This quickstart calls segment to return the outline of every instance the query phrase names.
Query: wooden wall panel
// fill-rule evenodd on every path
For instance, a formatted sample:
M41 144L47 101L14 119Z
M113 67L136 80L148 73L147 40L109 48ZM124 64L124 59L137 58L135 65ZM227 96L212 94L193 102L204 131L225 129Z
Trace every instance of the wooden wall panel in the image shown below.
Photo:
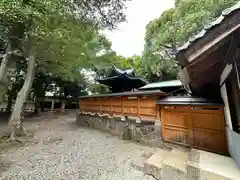
M139 110L139 116L143 117L147 119L147 117L153 118L151 117L156 117L160 118L159 115L159 107L160 106L156 105L156 100L157 102L158 97L154 96L152 97L140 97L139 100L138 104Z
M208 129L214 130L217 131L225 131L225 128L224 121L221 115L215 114L208 114L196 113L192 113L193 124L193 128Z
M207 131L203 131L200 129L194 129L193 132L193 147L199 149L208 150L206 151L216 152L222 154L226 154L227 150L227 148L225 132L217 132Z
M145 107L152 108L156 107L156 103L157 97L148 97L150 98L145 97L141 97L140 99L139 97L139 106L141 107Z
M211 107L189 106L166 106L161 108L162 110L162 127L163 137L165 141L175 142L175 143L193 147L196 148L206 150L223 154L227 152L227 147L225 131L225 127L223 111L222 107Z
M194 148L198 148L215 152L224 153L227 151L226 137L225 132L225 125L223 113L223 109L221 108L214 108L214 111L210 108L193 108L192 111L192 118L193 144Z
M189 135L188 128L190 119L189 110L183 107L178 107L180 106L174 107L165 106L164 108L163 106L163 112L162 116L163 116L162 120L163 128L163 136L165 140L182 144L187 145L189 144L189 138L188 140Z
M187 130L180 129L178 128L168 127L163 131L165 131L164 140L167 141L175 143L185 145L183 146L188 145L188 134Z
M122 113L122 107L120 106L112 106L112 113L116 115L121 115Z
M141 118L145 117L146 121L148 118L155 119L160 119L160 116L159 107L156 103L156 100L159 99L159 96L153 96L139 97L135 96L137 97L107 97L89 98L81 99L80 102L80 111L88 112L92 112L105 113L111 115L116 115L133 116Z
M157 117L157 112L155 108L147 108L141 107L139 110L139 115L142 117Z

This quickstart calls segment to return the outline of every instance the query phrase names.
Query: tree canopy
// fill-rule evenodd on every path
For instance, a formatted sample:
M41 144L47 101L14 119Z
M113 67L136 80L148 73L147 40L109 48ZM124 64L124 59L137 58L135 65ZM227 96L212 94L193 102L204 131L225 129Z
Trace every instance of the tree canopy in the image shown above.
M176 51L176 48L185 42L191 37L199 32L203 27L205 25L220 15L223 10L237 3L237 0L198 0L200 1L192 0L175 0L175 7L170 9L166 11L158 18L152 21L146 26L145 45L143 53L143 63L145 67L145 72L148 76L152 76L156 79L163 80L176 77L176 73L178 72L180 68L175 60L174 52Z
M93 64L101 63L108 54L111 54L111 43L99 32L101 28L114 28L120 22L125 21L125 16L123 12L125 0L118 1L112 0L108 1L100 0L88 1L82 0L80 1L74 0L14 0L10 1L6 0L0 1L1 43L6 50L1 62L0 73L0 84L9 69L9 64L14 63L16 71L22 73L15 73L14 78L10 78L11 83L9 87L20 87L16 81L20 76L24 75L24 81L21 88L17 94L15 103L9 123L12 131L11 138L15 137L16 127L22 128L22 115L25 102L29 96L43 96L48 87L47 84L52 83L60 89L57 93L64 97L71 96L75 98L78 94L75 89L85 86L83 75L81 73L81 69L91 68ZM12 56L18 54L19 57L14 62ZM20 60L23 66L16 66ZM17 91L8 92L9 96ZM38 89L42 86L42 92Z

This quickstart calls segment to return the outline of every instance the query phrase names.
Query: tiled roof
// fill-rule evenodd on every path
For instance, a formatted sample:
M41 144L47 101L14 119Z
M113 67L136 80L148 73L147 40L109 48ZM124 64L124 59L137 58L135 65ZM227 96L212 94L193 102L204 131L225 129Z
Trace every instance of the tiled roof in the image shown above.
M134 71L133 67L132 69L127 69L123 70L116 68L116 72L117 70L120 74L124 74L124 73L128 74L128 75L133 73Z
M139 90L150 89L160 88L169 87L173 87L182 86L182 84L180 80L172 80L168 81L156 82L148 84L138 89L141 89Z
M191 44L199 39L200 39L205 36L206 33L207 35L207 32L218 25L220 25L223 20L230 15L235 11L240 9L240 2L237 3L237 4L231 7L226 9L223 11L222 12L221 16L219 16L216 20L205 26L204 27L201 32L196 35L188 40L189 41L182 46L177 49L178 52L180 52L187 49Z
M165 98L157 101L157 104L162 104L160 105L164 104L167 105L165 104L172 105L223 105L223 102L219 101L211 100L203 98L188 96L169 96Z
M156 95L165 95L165 93L160 90L156 90L152 91L143 91L127 92L118 93L104 94L99 94L87 96L82 96L78 97L81 99L84 98L88 98L103 97L108 97L123 96L141 96Z

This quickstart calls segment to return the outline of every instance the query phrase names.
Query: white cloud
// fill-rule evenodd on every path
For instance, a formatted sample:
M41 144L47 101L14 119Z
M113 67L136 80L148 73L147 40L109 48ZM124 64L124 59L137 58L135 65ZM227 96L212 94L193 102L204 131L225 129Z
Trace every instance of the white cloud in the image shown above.
M127 3L126 16L127 14L127 22L123 23L119 25L118 29L111 31L105 31L106 36L112 41L112 48L119 54L127 57L136 54L141 54L144 46L145 27L150 21L158 17L166 10L174 6L174 0L133 0Z

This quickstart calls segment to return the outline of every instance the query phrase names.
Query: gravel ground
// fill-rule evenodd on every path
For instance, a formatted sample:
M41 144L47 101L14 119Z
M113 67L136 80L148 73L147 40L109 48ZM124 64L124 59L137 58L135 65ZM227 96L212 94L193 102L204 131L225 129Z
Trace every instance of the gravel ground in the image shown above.
M22 147L9 149L1 152L0 157L2 157L0 161L8 165L6 171L2 173L3 177L8 176L10 180L15 179L19 180L24 179L30 180L33 179L54 179L59 180L63 179L72 180L78 179L87 180L136 180L154 180L154 178L143 173L133 169L130 165L133 160L140 158L144 151L148 151L150 148L137 144L119 139L110 135L94 130L86 129L78 127L74 124L75 119L75 115L68 115L49 121L44 121L39 129L35 134L36 136L33 144Z

